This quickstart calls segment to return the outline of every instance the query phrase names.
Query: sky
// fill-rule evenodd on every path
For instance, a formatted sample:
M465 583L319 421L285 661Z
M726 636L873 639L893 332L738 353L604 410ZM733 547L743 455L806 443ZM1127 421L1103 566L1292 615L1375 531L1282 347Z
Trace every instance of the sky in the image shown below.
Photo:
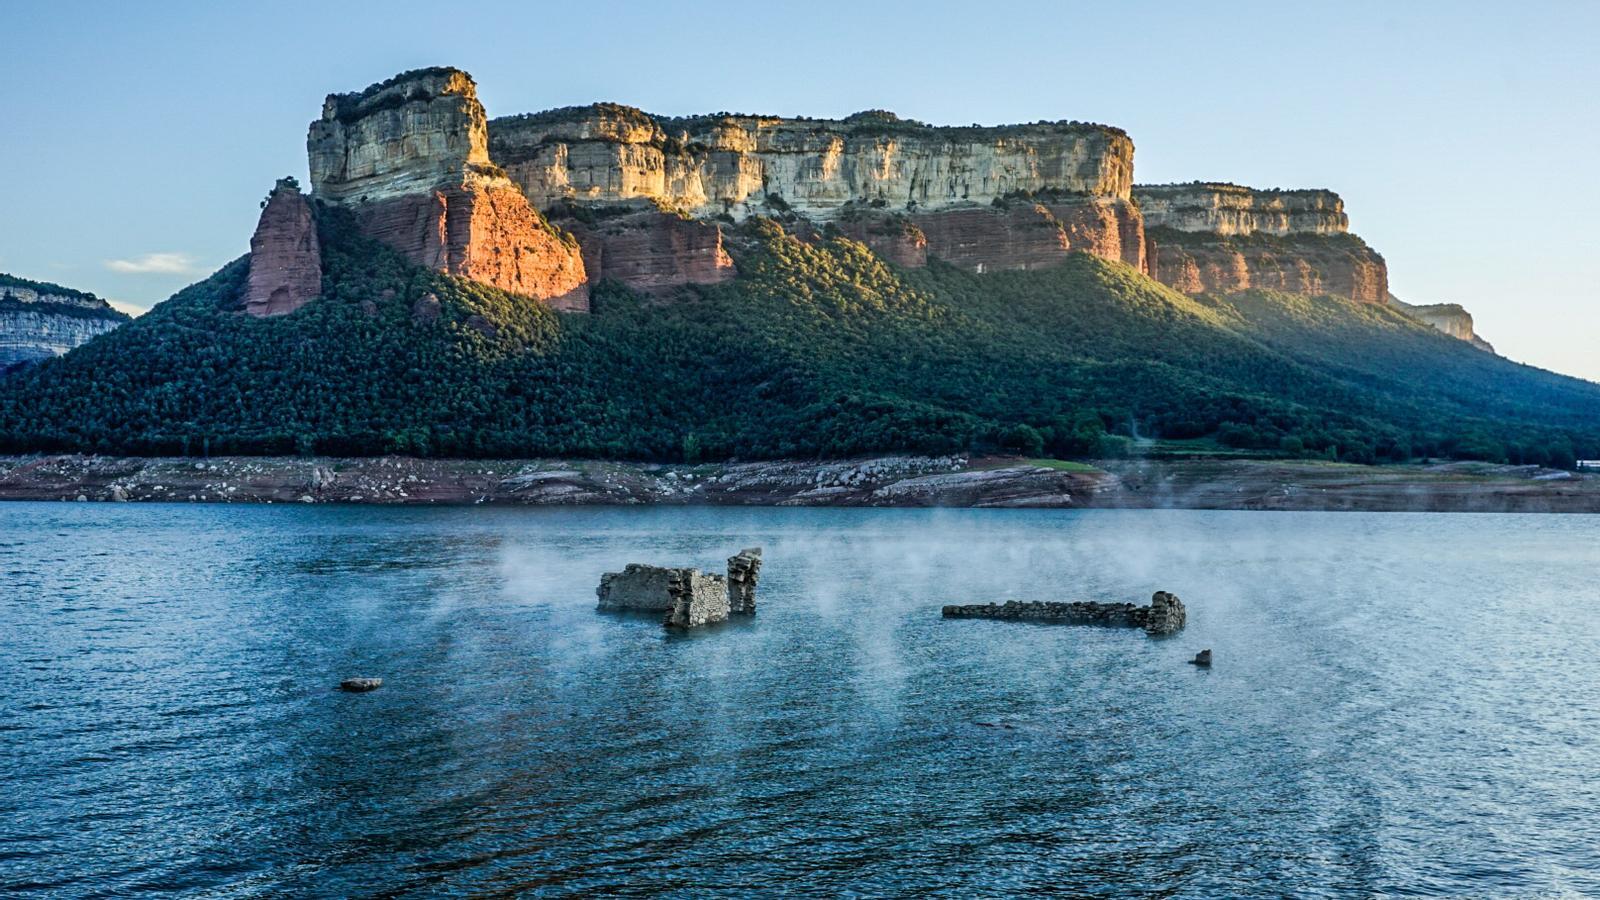
M1512 359L1600 381L1600 51L1600 2L1178 2L811 2L641 3L478 0L461 6L431 2L97 2L2 0L0 22L7 86L0 93L0 271L99 293L131 311L143 310L247 251L260 200L282 174L306 179L305 132L327 93L353 91L409 68L452 64L473 74L490 117L608 99L668 115L724 111L832 117L876 107L937 125L1075 119L1119 125L1134 138L1137 182L1216 180L1262 187L1327 187L1343 195L1353 230L1386 256L1393 293L1410 303L1459 302L1473 312L1479 332Z

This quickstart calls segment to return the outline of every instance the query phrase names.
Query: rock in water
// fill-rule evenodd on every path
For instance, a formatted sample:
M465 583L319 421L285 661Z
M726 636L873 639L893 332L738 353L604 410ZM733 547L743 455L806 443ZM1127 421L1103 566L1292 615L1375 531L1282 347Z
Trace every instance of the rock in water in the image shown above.
M1140 627L1152 635L1166 635L1181 629L1186 625L1186 611L1181 601L1170 592L1158 591L1153 596L1151 606L1139 607L1131 603L1063 602L1036 601L1032 602L1009 601L1003 604L945 605L942 610L944 618L975 618L1052 623L1087 624Z
M364 677L345 679L340 684L340 689L347 692L367 692L375 690L383 684L382 678Z
M755 597L761 563L761 547L743 549L727 561L727 574L730 608L732 614L754 615L756 609Z
M1201 651L1190 661L1193 665L1205 667L1209 667L1212 662L1212 650L1208 648Z

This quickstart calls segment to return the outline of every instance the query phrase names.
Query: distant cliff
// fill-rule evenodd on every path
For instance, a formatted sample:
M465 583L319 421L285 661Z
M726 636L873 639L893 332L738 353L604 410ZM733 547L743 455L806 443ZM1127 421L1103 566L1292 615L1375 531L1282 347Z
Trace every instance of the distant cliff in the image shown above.
M837 234L860 241L897 266L916 268L936 259L976 273L1053 268L1078 251L1126 264L1188 294L1265 288L1309 294L1328 293L1381 305L1388 295L1384 259L1351 233L1340 196L1327 190L1261 190L1220 183L1134 186L1133 141L1116 127L1068 121L998 126L935 127L874 109L837 120L730 114L667 118L618 104L597 104L487 119L470 76L454 68L433 68L404 73L354 93L330 95L308 134L312 199L351 208L364 231L421 264L573 310L587 310L589 288L607 278L654 295L733 278L736 264L726 248L728 227L754 216L772 217L794 233L815 239ZM245 308L256 315L291 312L309 279L293 290L275 273L275 286L253 283ZM305 214L288 198L264 218L261 232L279 261ZM284 272L313 272L310 258L298 257Z
M1385 259L1358 237L1349 233L1342 198L1328 190L1263 190L1229 184L1197 182L1189 184L1135 186L1132 193L1147 226L1149 273L1158 280L1185 293L1228 292L1258 288L1305 294L1332 294L1367 303L1384 304L1389 296Z
M111 308L107 302L91 294L48 283L31 281L0 273L0 372L62 354L98 335L114 329L131 317Z
M1403 302L1391 294L1388 298L1388 303L1407 315L1447 335L1469 343L1473 346L1490 353L1495 353L1494 347L1475 333L1474 320L1471 314L1459 304L1449 303L1414 305Z

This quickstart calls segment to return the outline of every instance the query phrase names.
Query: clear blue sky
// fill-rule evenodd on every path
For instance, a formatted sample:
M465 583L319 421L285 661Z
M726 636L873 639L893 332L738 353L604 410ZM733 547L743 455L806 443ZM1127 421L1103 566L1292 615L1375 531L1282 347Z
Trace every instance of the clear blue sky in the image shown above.
M246 251L259 200L279 175L305 176L304 135L326 92L355 90L407 68L448 63L472 72L491 116L608 99L671 115L722 110L832 116L875 107L941 125L1071 118L1118 124L1134 137L1138 181L1225 180L1249 185L1331 187L1344 196L1354 229L1388 258L1394 293L1411 302L1460 301L1476 315L1480 332L1513 358L1600 381L1600 113L1600 2L1237 2L791 3L429 2L134 3L3 0L0 17L6 87L0 95L0 197L0 270L86 289L143 308Z

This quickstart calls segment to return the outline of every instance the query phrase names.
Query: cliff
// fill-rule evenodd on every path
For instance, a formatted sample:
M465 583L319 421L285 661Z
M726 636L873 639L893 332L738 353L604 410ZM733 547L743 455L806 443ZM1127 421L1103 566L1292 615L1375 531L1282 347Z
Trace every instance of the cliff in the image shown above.
M1386 264L1381 255L1349 231L1341 197L1327 190L1260 190L1235 185L1197 182L1193 184L1136 186L1131 193L1143 216L1146 228L1148 273L1158 280L1185 293L1225 293L1256 288L1307 294L1330 294L1368 303L1384 304L1388 296Z
M630 107L600 104L497 119L489 123L490 153L540 209L565 199L592 203L649 202L703 219L725 214L736 220L755 214L782 211L825 222L857 206L911 212L982 206L1009 195L1048 191L1127 199L1131 188L1133 144L1120 129L1072 122L993 127L934 127L875 110L836 120L722 114L681 118L656 117Z
M288 178L279 181L265 202L257 229L251 240L250 266L245 308L247 314L259 317L289 314L321 293L321 265L320 244L312 211L294 179Z
M1260 233L1282 236L1292 234L1340 234L1348 232L1348 220L1341 197L1332 191L1316 189L1296 190L1261 190L1231 184L1194 182L1189 184L1139 185L1133 189L1132 196L1139 205L1147 226L1171 228L1187 232L1203 232L1221 235L1246 235Z
M0 372L63 354L96 336L114 329L131 318L111 308L107 302L91 294L48 283L31 281L0 273Z
M457 69L435 68L405 73L356 93L328 96L320 119L311 124L307 141L314 197L351 208L363 232L396 248L417 264L544 301L562 309L587 309L586 275L576 241L533 209L516 185L489 161L486 119L471 77Z
M1466 342L1477 348L1491 353L1495 352L1494 347L1476 334L1472 315L1459 304L1449 303L1414 305L1403 302L1391 294L1388 298L1388 303L1407 315L1447 335Z

